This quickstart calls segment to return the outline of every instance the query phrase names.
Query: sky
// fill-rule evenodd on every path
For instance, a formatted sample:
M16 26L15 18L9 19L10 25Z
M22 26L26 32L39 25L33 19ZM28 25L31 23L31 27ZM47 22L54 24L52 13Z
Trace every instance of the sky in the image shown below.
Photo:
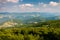
M59 3L60 0L0 0L0 12L60 12L60 1Z

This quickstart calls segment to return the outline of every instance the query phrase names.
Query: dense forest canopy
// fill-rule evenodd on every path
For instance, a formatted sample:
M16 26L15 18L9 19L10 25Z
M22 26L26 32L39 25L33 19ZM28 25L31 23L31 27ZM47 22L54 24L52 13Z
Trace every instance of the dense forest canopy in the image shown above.
M21 25L15 25L15 27L1 28L0 31L0 40L60 40L60 20L49 20L51 21L44 22L32 23Z

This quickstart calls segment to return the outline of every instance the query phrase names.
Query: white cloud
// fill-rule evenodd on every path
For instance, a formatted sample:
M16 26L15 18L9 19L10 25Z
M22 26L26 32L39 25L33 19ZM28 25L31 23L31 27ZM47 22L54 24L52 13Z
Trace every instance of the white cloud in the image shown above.
M52 1L48 4L52 6L57 6L58 4L59 3L55 2Z
M25 6L30 7L34 6L31 4L25 4Z
M27 4L29 3L25 4L21 4L17 5L16 3L20 0L10 0L6 1L1 1L5 3L6 2L15 2L10 5L14 5L10 7L7 5L0 8L0 11L6 11L10 12L8 11L13 12L42 12L40 11L47 12L56 12L60 11L60 3L50 1L52 2L48 3L50 4L40 3L36 5L32 4ZM2 5L1 3L0 5ZM4 5L5 5L5 4L4 3Z
M19 10L21 11L23 11L26 12L24 11L29 12L39 11L41 10L37 7L34 6L36 5L30 4L22 4L20 5L19 6Z
M35 5L31 4L23 4L19 5L19 7L21 10L32 9L32 7ZM31 8L30 9L30 7L31 7Z
M7 2L12 2L16 3L20 0L7 0Z
M23 4L19 5L19 7L33 7L35 5L31 4Z
M47 7L47 4L43 4L43 7Z
M23 4L18 6L22 7L20 6L24 7L26 5Z
M5 4L7 0L0 0L0 4Z

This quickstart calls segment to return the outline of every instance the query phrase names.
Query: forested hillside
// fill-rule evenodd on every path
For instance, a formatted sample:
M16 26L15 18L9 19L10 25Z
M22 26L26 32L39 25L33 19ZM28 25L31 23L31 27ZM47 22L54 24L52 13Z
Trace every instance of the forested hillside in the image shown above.
M0 31L0 40L60 40L60 20L49 20L51 21L44 22L40 22L36 23L38 22L26 24L22 25L15 25L15 27L1 28Z

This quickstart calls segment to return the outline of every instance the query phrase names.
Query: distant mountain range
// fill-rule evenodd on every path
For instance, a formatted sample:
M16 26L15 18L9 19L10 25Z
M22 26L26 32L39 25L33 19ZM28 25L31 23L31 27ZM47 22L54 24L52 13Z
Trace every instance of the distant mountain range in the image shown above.
M28 22L37 22L41 21L54 20L60 20L60 14L58 13L53 13L41 12L28 12L22 13L18 13L12 12L14 13L4 12L0 12L0 24L6 22L6 21L15 20L20 20L25 23Z

